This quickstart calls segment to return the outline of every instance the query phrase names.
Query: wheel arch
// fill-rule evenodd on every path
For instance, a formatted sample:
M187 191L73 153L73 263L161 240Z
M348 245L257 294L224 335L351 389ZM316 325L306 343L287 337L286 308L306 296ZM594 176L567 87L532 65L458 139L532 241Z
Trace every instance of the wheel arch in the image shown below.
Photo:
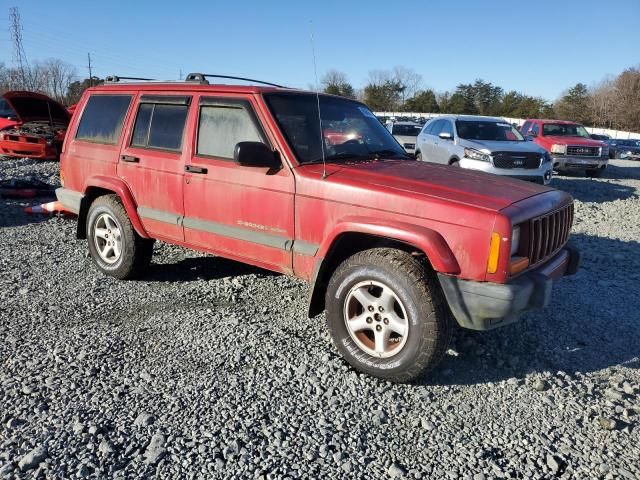
M454 162L458 162L461 160L458 158L459 157L455 155L451 157L448 162L448 165L452 165Z
M441 235L433 230L419 226L399 224L391 225L351 223L348 228L337 228L336 234L331 236L320 248L317 261L311 279L308 316L313 317L325 310L325 294L329 279L339 264L355 253L373 248L395 248L423 258L430 269L440 272L454 274L459 273L460 268L451 250Z
M114 194L118 196L123 205L128 216L136 232L143 238L150 238L143 226L136 209L136 204L130 191L126 184L119 180L108 177L96 176L88 179L87 183L84 190L84 196L81 202L78 218L76 236L80 239L86 238L86 221L89 208L95 199L104 195Z

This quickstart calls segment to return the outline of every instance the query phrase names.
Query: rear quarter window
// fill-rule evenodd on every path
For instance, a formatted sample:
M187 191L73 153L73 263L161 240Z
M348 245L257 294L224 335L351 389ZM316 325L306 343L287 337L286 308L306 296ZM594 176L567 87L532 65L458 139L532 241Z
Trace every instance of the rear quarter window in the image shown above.
M131 145L137 147L180 151L182 146L182 141L184 128L188 111L188 105L157 104L149 103L141 103L139 108L132 139Z
M76 134L76 139L96 143L113 145L117 144L122 130L125 116L131 102L131 95L92 95L88 100L79 123Z

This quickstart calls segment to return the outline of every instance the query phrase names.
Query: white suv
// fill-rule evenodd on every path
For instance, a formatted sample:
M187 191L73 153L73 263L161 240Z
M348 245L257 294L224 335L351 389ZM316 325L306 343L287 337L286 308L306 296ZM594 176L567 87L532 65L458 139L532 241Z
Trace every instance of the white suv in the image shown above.
M552 162L548 153L535 143L527 141L514 127L503 119L491 117L458 115L442 115L427 122L418 136L416 148L416 159L424 161L452 165L470 169L532 181L543 184L549 184L552 176Z

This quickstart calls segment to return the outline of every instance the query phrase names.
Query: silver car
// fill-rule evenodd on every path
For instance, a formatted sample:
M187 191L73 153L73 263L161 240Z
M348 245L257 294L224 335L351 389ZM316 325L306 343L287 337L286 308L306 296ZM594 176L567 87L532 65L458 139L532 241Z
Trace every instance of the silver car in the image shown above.
M552 180L552 161L548 153L535 143L527 141L514 127L503 119L491 117L458 115L444 115L427 122L418 136L416 158L420 160L457 166L470 169L532 181L546 185Z
M415 155L417 137L422 128L421 124L414 122L402 121L400 122L391 122L387 124L387 128L405 150L409 155Z

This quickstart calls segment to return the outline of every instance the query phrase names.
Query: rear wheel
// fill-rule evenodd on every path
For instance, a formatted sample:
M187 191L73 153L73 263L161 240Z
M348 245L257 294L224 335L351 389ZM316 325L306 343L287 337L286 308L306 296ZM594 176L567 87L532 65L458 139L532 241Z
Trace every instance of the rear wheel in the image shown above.
M105 274L121 279L128 279L140 276L147 268L151 260L153 251L153 240L144 239L137 234L130 221L124 208L117 195L106 195L97 198L90 206L87 218L87 236L90 254L97 267Z
M326 296L327 320L334 344L349 363L358 370L380 378L396 382L411 381L436 365L441 359L449 344L451 328L448 312L435 278L418 259L400 250L380 248L359 252L342 263L334 273L329 283Z

